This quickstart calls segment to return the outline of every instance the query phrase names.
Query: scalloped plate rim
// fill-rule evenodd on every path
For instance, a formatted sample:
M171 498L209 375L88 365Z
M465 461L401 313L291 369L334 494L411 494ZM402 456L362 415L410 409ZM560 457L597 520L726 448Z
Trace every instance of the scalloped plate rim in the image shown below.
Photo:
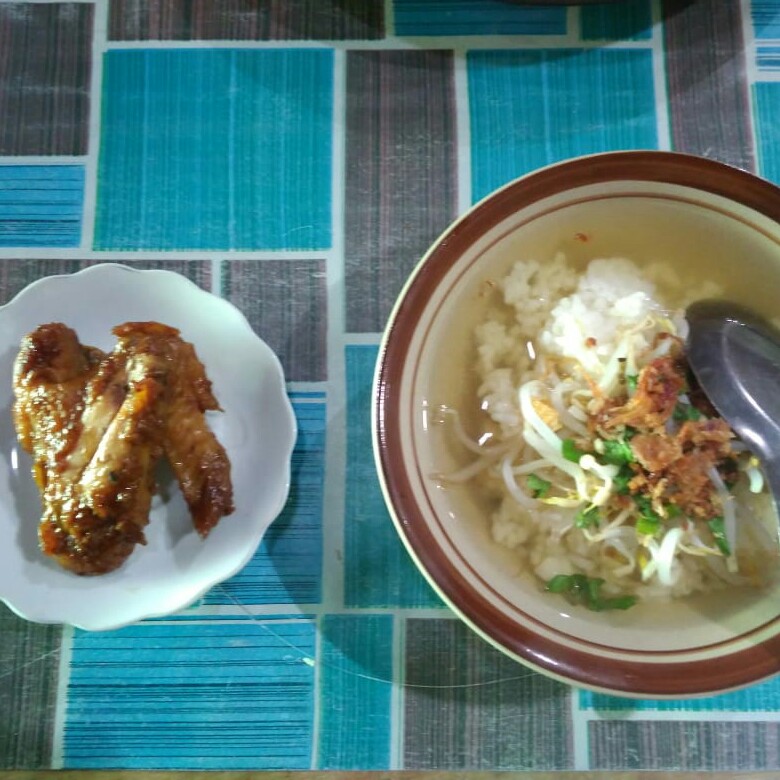
M291 457L297 438L297 420L286 392L284 371L278 357L263 339L255 333L244 314L229 301L203 289L190 279L177 272L164 269L139 269L115 262L107 262L83 268L73 273L54 274L32 281L0 307L0 323L10 310L17 307L42 288L58 284L73 285L86 276L97 276L129 273L134 275L163 277L188 289L189 293L209 301L211 305L224 309L240 322L246 334L254 339L257 348L274 368L274 388L279 391L279 397L286 412L287 438L282 449L285 458L284 481L276 486L280 491L274 504L257 523L260 530L256 531L242 558L227 570L202 582L175 606L166 606L159 609L149 608L141 610L132 619L110 620L65 619L38 613L35 604L22 606L0 591L0 601L20 618L39 624L61 624L88 631L114 630L147 619L163 617L188 608L212 588L241 571L253 557L268 529L283 509L289 497L291 482Z

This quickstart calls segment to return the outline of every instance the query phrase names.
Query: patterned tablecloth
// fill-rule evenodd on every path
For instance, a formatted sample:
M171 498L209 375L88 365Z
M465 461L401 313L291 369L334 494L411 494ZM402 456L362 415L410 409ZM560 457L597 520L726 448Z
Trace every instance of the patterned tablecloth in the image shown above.
M88 0L84 2L0 2L0 303L35 279L105 261L177 271L236 304L281 357L300 429L290 501L247 568L180 614L101 634L27 623L0 606L0 768L565 769L780 769L780 680L712 699L634 702L569 689L503 657L455 620L415 570L397 538L380 495L371 452L369 414L372 376L380 334L396 295L426 246L457 214L508 179L562 158L601 150L643 148L675 149L720 159L780 181L780 0L639 0L578 8L520 6L494 0Z

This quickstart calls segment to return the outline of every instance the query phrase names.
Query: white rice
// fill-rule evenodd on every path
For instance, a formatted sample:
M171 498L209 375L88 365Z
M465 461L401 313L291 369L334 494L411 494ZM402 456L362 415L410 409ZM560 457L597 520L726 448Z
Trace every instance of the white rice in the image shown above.
M523 422L518 399L519 386L546 373L545 356L576 359L584 366L614 354L621 336L634 327L639 331L649 312L662 310L657 284L675 283L674 272L665 266L656 266L644 274L629 259L594 259L583 274L578 274L560 253L551 262L519 261L499 284L505 306L476 328L480 406L499 427L503 437L521 437ZM499 502L491 520L492 537L498 544L513 550L543 582L558 574L582 573L605 579L605 594L625 592L625 558L605 556L596 557L595 549L581 533L569 533L577 510L540 504L530 512L513 499L499 478L484 476ZM715 579L704 559L689 557L675 563L672 588L640 583L637 576L634 592L644 598L664 598L680 596L711 588ZM690 291L678 305L701 296L718 295L719 289L710 287ZM622 544L637 545L634 531L617 535L616 550ZM637 348L649 348L648 335L637 335ZM682 316L673 317L679 328L683 327ZM587 339L596 339L596 345L585 346Z

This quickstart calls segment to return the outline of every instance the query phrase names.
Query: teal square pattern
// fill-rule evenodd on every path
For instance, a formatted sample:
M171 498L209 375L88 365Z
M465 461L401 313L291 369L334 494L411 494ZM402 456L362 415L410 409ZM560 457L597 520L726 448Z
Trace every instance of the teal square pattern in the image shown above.
M780 678L773 678L765 682L716 696L691 699L637 700L614 697L609 695L581 690L579 704L582 710L594 710L602 713L658 711L663 712L681 711L702 712L774 712L780 709Z
M78 247L81 240L82 216L85 174L83 165L0 165L0 247L50 247L61 248Z
M762 176L777 184L780 184L780 143L777 139L777 128L780 121L780 83L774 82L755 83L753 95L755 106L755 121L759 158L759 170Z
M648 50L590 49L545 49L541 50L499 50L471 51L467 56L471 131L473 200L476 201L510 180L540 167L571 157L614 150L657 148L657 138L652 53Z
M775 40L780 39L780 0L752 0L751 5L752 17L755 37L760 40Z
M565 35L567 30L567 13L564 7L527 6L515 5L498 0L394 0L394 17L396 34L406 36L461 36L484 35Z
M373 459L370 426L366 423L370 419L373 375L378 353L378 347L365 345L351 345L346 348L347 392L347 458L346 481L344 599L346 606L352 608L399 607L442 607L442 603L416 568L398 536L385 506Z
M231 49L171 50L114 50L105 54L101 138L95 248L121 250L234 250L325 249L331 245L331 182L333 95L333 50L318 49L235 50Z
M324 615L320 623L322 641L320 681L321 685L318 769L326 770L385 770L390 765L392 720L391 695L393 684L393 646L394 618L390 615Z
M247 622L159 624L142 623L112 632L74 632L63 736L63 764L66 769L91 769L118 765L132 770L309 769L313 730L314 668L300 659L315 657L315 628L311 621L280 618Z
M299 428L291 463L291 477L290 494L283 510L268 530L253 557L235 576L209 591L204 598L204 603L212 605L313 604L321 601L322 555L322 505L326 428L325 393L303 392L289 393Z
M608 3L583 6L580 10L581 28L581 36L583 40L650 40L652 33L652 12L650 0L629 0L618 5Z

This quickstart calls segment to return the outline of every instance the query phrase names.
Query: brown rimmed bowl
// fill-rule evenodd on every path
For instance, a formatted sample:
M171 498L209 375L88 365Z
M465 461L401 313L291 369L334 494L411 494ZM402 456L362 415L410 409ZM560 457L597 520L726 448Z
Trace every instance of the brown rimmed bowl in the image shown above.
M532 668L573 685L624 696L658 698L712 695L754 683L780 672L780 583L760 589L727 588L713 593L666 602L642 602L626 612L588 612L544 591L512 552L492 542L485 508L472 486L445 486L433 475L464 465L462 455L432 416L441 403L461 409L475 393L473 327L484 315L490 288L518 259L551 257L560 250L574 260L621 255L641 262L665 259L683 275L728 277L728 296L765 309L780 299L780 188L740 170L702 158L668 152L642 151L610 153L571 160L528 174L487 197L454 223L434 244L411 275L395 306L382 341L376 372L372 416L374 450L380 481L396 529L416 564L445 602L475 631L501 651Z

